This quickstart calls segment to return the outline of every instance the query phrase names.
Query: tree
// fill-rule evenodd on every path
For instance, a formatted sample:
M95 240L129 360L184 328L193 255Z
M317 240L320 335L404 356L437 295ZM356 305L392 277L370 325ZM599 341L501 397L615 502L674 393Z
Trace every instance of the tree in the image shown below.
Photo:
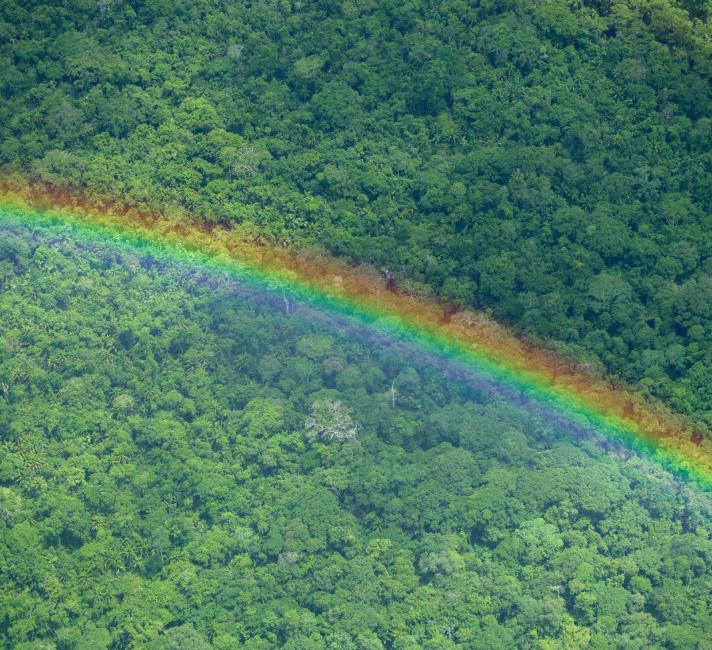
M323 400L318 400L312 404L310 416L306 420L304 425L307 431L307 440L313 440L320 439L342 441L355 437L358 432L358 426L352 419L346 406L341 401Z

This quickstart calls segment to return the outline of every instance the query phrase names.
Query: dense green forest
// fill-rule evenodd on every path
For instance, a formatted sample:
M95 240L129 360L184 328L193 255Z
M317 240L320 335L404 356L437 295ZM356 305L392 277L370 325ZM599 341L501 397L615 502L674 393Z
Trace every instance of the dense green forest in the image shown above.
M404 290L486 310L530 337L544 340L572 356L597 364L645 392L661 397L676 410L712 426L712 160L710 0L485 0L307 1L82 0L59 2L6 0L0 4L0 162L8 184L32 182L78 190L95 200L162 207L179 204L196 219L243 224L258 238L298 245L314 244L389 273Z
M0 236L0 644L15 650L273 648L347 650L445 648L554 650L609 649L709 650L712 646L712 498L676 480L653 463L591 437L578 438L443 371L425 359L412 363L399 343L373 327L364 332L302 303L284 313L282 291L264 290L75 238L68 227L42 230L4 224Z
M282 292L76 236L69 226L41 227L0 221L0 648L10 650L268 650L400 650L465 648L475 650L712 650L712 493L696 489L647 458L503 399L444 362L389 336L386 329L348 323L296 298L285 314ZM455 309L476 308L534 342L656 397L712 434L712 0L245 0L1 0L0 5L0 189L34 188L38 198L68 193L121 214L135 208L238 229L256 242L328 252L367 267L406 295L441 298Z

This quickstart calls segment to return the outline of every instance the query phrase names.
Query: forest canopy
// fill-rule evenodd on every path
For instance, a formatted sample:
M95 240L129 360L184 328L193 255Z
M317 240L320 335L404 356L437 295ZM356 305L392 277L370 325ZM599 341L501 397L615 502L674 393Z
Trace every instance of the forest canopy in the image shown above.
M364 649L466 648L595 649L624 648L707 649L712 629L709 594L712 565L712 502L709 494L680 482L657 465L595 435L580 437L444 371L426 359L409 358L397 340L357 329L299 302L285 314L282 294L87 241L77 241L70 229L49 231L5 226L2 230L0 374L0 640L7 649L223 648Z
M48 229L2 221L0 228L0 648L10 650L268 650L453 650L712 650L712 497L648 458L592 432L582 435L500 397L376 328L348 327L334 315L276 291L87 238L60 224ZM203 227L232 226L258 244L340 257L408 297L439 299L455 310L476 310L526 339L669 405L712 440L712 41L710 0L342 0L73 0L3 0L0 4L0 189L50 200L57 195L116 213L173 215Z

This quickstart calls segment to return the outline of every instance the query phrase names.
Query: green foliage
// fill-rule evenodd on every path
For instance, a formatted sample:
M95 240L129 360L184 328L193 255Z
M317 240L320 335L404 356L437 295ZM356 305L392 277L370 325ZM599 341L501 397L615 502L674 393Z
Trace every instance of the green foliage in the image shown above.
M0 647L76 649L381 648L704 648L712 630L708 596L712 556L712 505L708 496L679 483L653 463L631 456L625 461L597 437L574 439L529 413L494 399L422 362L406 363L406 351L386 338L366 339L301 303L284 313L282 292L253 290L94 244L79 244L62 228L48 232L6 228L0 231L7 282L0 296L3 317L0 344Z
M574 440L531 415L440 374L383 337L364 342L300 304L281 313L284 297L237 288L100 246L80 246L66 234L2 229L0 247L0 647L17 649L227 648L364 649L465 648L498 649L709 648L712 508L708 497L681 485L652 463L619 454L595 438ZM472 306L592 367L601 367L712 427L712 213L709 2L682 0L439 2L169 2L4 0L0 5L0 186L33 183L77 191L96 204L182 210L205 222L235 224L270 244L319 247L379 271L408 294L441 296L467 321Z

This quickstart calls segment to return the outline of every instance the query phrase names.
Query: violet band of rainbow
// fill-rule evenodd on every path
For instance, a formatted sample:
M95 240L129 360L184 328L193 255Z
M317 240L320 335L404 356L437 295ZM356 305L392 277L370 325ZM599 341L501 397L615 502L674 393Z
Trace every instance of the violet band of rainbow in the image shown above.
M682 479L712 490L712 447L707 440L694 440L694 427L662 405L572 365L543 349L525 342L481 314L470 312L454 316L437 302L388 289L376 273L354 269L344 261L320 254L304 254L286 248L257 244L236 229L202 226L173 218L130 211L118 214L60 200L55 207L45 199L40 209L20 193L0 195L0 224L56 229L76 239L99 243L130 253L145 254L172 263L222 275L260 287L280 287L299 300L365 327L377 327L455 366L498 395L575 432L594 432L656 461Z

